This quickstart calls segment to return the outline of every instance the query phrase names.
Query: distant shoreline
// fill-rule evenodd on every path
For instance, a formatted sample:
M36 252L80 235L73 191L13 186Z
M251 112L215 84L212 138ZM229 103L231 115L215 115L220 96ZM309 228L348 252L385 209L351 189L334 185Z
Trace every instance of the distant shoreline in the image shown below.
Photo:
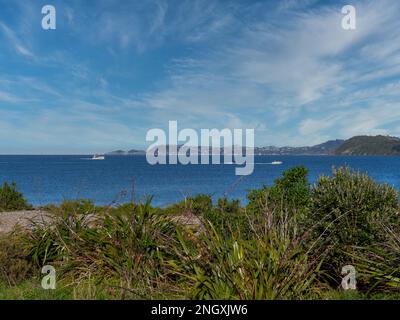
M386 154L376 154L372 155L352 154L341 155L333 154L254 154L254 156L274 156L279 157L277 156L294 157L300 156L315 157L400 157L400 155ZM0 154L0 158L2 156L24 157L22 156L43 157L61 156L76 157L92 157L94 154ZM105 154L106 157L127 157L146 156L146 154L123 154L119 155L113 154ZM216 155L218 154L210 154L210 156ZM223 156L223 154L220 155Z

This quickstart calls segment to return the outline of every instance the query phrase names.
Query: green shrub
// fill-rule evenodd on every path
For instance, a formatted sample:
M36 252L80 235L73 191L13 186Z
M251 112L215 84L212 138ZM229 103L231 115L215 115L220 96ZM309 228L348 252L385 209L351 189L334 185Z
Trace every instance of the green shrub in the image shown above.
M37 270L31 260L28 253L24 248L22 238L18 235L21 231L16 230L16 232L0 238L0 281L11 286L18 284L22 281L36 274Z
M275 180L275 191L279 194L283 193L285 202L286 200L289 205L295 208L300 208L308 205L310 201L311 190L310 189L310 184L307 178L308 173L308 169L303 166L298 166L283 172L283 177Z
M339 273L344 264L351 264L353 260L349 254L357 247L367 247L385 241L387 235L382 231L381 224L393 225L399 223L399 213L398 196L396 190L387 185L377 183L364 174L356 172L351 172L349 168L339 168L338 170L334 169L332 177L320 176L312 192L312 199L311 212L308 223L313 232L314 236L318 240L320 248L326 250L325 266L332 274Z
M238 213L240 210L240 200L230 200L225 197L223 198L218 199L216 208L218 211L230 214Z
M249 230L249 225L246 213L240 206L240 200L230 200L225 197L217 200L217 205L210 210L206 211L205 210L202 216L205 220L210 222L214 227L222 232L228 237L230 233L234 231L240 232L246 234Z
M177 248L179 260L173 262L172 264L176 273L185 276L190 282L190 298L198 299L305 299L319 296L318 289L315 282L319 267L317 261L312 259L302 245L302 237L295 233L296 228L290 224L294 221L286 217L282 219L283 214L276 212L277 216L273 218L274 224L269 226L261 225L251 230L250 234L244 237L239 233L232 232L228 238L225 231L214 227L211 223L206 224L204 233L198 238L193 241L180 235L183 253ZM257 224L259 221L248 221L249 225Z
M30 231L25 236L25 243L26 247L29 251L29 255L38 267L48 264L57 264L70 259L79 252L83 253L86 249L89 252L93 250L99 238L96 230L90 226L94 224L94 219L87 215L79 214L70 211L64 212L58 211L57 214L49 214L48 222L37 221L33 223Z
M249 202L247 207L250 212L258 214L261 214L270 208L273 208L277 206L283 206L291 210L295 213L304 211L310 203L310 198L311 194L310 185L307 179L308 171L304 166L298 166L283 172L283 177L276 179L274 185L270 187L264 186L260 189L250 190L247 196Z
M192 213L196 215L203 215L212 210L213 204L212 206L212 201L211 196L204 194L200 194L194 197L191 197L186 200L187 206Z
M174 215L179 215L191 213L196 215L201 216L212 209L213 205L212 204L212 200L210 195L203 194L199 194L193 197L188 197L184 200L173 204L163 209L157 209L161 214Z
M388 293L392 294L394 292L398 294L400 293L400 226L389 226L379 222L377 227L381 228L382 232L386 233L386 241L365 247L360 247L350 254L358 274L358 278L362 284L368 284L365 289L368 293L373 292Z
M10 186L6 181L1 188L0 186L0 212L8 211L23 210L32 209L32 205L31 207L24 198L22 193L19 192L15 183L13 182Z
M102 207L97 207L91 200L87 199L79 199L75 200L65 200L58 206L47 206L48 211L56 214L65 215L84 215L95 214L103 211Z
M97 279L102 279L107 283L113 283L118 292L138 298L148 297L163 292L159 288L167 284L167 273L162 267L162 259L168 259L171 251L168 247L174 243L175 225L150 206L151 198L146 203L134 205L130 204L104 211L93 220L93 215L83 214L79 211L70 211L70 206L64 207L68 212L56 214L50 224L46 225L37 224L26 241L30 256L40 266L50 263L56 267L60 275L64 278L70 279L71 285L76 286L81 281L87 281L88 275Z

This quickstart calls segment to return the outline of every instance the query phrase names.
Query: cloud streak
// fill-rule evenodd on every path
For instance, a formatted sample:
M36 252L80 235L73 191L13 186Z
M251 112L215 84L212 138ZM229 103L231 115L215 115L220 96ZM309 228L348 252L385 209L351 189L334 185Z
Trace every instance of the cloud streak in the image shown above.
M23 56L31 58L35 56L34 55L28 48L23 45L21 41L16 35L14 31L5 24L1 22L0 23L0 29L8 40L17 53Z
M230 4L217 1L165 1L161 0L134 2L100 0L91 8L82 1L56 2L59 22L56 37L34 28L36 6L18 1L19 14L5 23L0 14L0 32L7 41L7 46L0 49L0 57L6 57L10 48L19 55L1 63L0 90L1 132L8 132L22 150L35 146L42 151L62 150L76 152L86 149L92 153L93 149L143 147L147 129L167 126L169 120L177 120L181 127L204 128L256 128L256 144L261 145L304 145L322 142L327 139L344 138L359 134L400 134L399 115L400 42L399 27L400 3L386 0L363 0L353 2L357 10L357 30L348 32L341 28L341 1L325 3L310 0L306 1L256 2L238 1ZM25 19L17 29L11 28Z

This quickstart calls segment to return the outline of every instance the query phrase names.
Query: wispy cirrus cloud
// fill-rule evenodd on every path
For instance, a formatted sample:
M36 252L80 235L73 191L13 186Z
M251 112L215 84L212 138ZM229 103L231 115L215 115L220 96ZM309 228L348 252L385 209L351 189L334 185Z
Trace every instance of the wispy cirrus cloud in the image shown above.
M15 50L17 53L26 57L33 57L34 55L28 48L24 46L22 42L17 36L14 31L5 24L1 22L0 23L0 29L11 45Z
M303 145L317 143L333 138L344 138L358 134L395 134L399 133L398 113L400 66L399 3L386 0L360 0L353 3L357 10L357 30L346 31L341 28L343 2L299 1L262 2L254 1L223 2L219 1L172 1L154 0L135 2L99 0L92 7L83 1L55 1L59 20L57 32L52 35L40 29L40 3L17 0L16 17L0 17L0 32L6 40L7 46L0 48L0 56L5 58L11 49L18 54L0 64L0 107L3 132L22 131L12 137L21 148L35 145L38 150L101 151L116 148L143 147L145 134L149 128L167 126L168 120L177 120L181 127L203 128L256 127L256 142L260 145Z
M223 123L223 114L245 119L247 114L270 130L260 133L266 143L294 143L305 144L324 138L346 137L350 134L389 133L390 123L379 117L369 121L366 115L382 108L390 98L398 99L392 77L398 77L398 56L394 54L399 50L400 46L391 41L398 36L393 32L398 26L399 4L387 1L360 1L357 6L359 14L357 31L349 32L341 29L341 6L329 6L295 14L286 25L257 21L256 25L236 35L236 39L230 39L220 43L215 53L211 52L206 58L191 60L173 73L169 88L153 95L153 99L149 99L149 105L158 109L181 110L182 120L185 112L198 113L209 122L214 122L206 117L211 114L215 121L217 110L221 112L219 123ZM341 114L361 123L353 126L346 120L349 130L338 124L343 120ZM355 104L364 103L349 112L342 100ZM383 67L391 71L386 73L378 72ZM357 116L361 110L364 117Z

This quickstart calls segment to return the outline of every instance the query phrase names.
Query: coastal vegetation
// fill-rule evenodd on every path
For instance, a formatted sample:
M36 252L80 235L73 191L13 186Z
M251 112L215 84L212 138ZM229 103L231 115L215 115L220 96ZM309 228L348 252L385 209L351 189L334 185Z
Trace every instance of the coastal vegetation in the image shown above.
M334 152L337 155L390 155L400 155L400 138L395 137L378 135L379 136L359 136L353 137L343 142Z
M396 299L400 297L400 257L399 201L397 191L390 186L377 183L364 174L345 168L334 169L331 176L321 176L314 185L307 180L308 170L304 167L296 167L287 171L271 185L249 191L246 204L242 205L238 200L225 198L214 201L207 195L197 195L166 208L152 207L150 197L139 202L100 208L88 200L67 201L58 206L50 205L45 208L48 216L44 222L36 221L28 228L16 228L13 232L0 236L0 299L317 299ZM357 290L346 291L341 288L342 268L345 264L354 266L357 272ZM52 265L57 273L57 290L43 290L40 286L42 275L41 270L44 265Z
M0 215L2 211L3 212L21 210L27 210L32 209L32 206L28 204L27 200L23 196L23 194L18 191L15 183L9 184L6 181L0 188Z

